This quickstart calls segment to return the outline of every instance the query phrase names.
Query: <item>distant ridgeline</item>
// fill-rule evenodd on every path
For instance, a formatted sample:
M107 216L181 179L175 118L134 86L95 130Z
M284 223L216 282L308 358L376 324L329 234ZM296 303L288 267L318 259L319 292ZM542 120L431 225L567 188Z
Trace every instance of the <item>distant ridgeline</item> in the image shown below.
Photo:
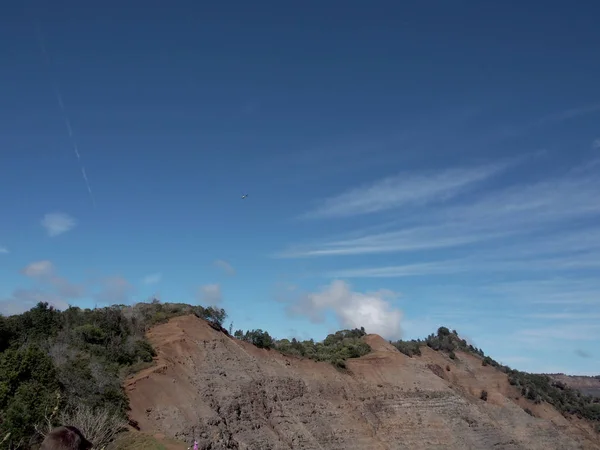
M598 422L597 428L600 432L600 398L584 394L578 390L570 388L563 382L552 379L550 375L540 374L532 374L516 370L501 364L484 354L483 350L476 348L460 338L455 330L451 331L445 327L440 327L436 334L431 334L424 340L417 340L389 342L401 352L410 357L421 355L421 347L426 346L436 351L446 352L451 359L457 359L455 350L466 352L481 358L481 364L485 366L490 365L507 374L509 383L520 389L521 395L537 404L545 401L551 404L564 415L573 415L593 421Z
M144 335L149 328L177 316L192 314L207 321L214 329L232 335L232 325L228 331L222 326L227 316L224 309L175 303L161 303L156 301L129 306L119 305L91 310L73 307L61 312L42 302L24 314L6 317L0 316L0 440L2 448L19 449L39 441L43 430L73 418L85 408L86 414L111 424L117 429L126 423L129 404L122 385L125 377L153 364L154 350ZM600 404L591 397L585 396L546 376L520 372L499 364L443 326L436 335L430 335L423 341L398 341L391 344L410 357L420 355L422 346L445 352L456 360L455 349L480 356L483 365L491 365L507 373L510 383L521 388L522 394L534 402L548 401L565 414L576 414L591 420L600 421ZM274 339L264 330L235 331L233 337L250 343L260 348L271 349L290 355L329 362L341 370L346 369L346 360L366 355L371 349L362 338L366 334L364 328L340 331L329 335L323 341Z

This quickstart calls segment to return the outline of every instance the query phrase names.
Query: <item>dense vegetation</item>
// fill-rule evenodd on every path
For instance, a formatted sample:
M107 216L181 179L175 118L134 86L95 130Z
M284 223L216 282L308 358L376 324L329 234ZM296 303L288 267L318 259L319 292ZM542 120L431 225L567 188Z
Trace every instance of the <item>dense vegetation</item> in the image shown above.
M445 327L440 327L436 334L431 334L424 340L416 340L391 342L398 350L410 357L421 355L421 347L426 346L436 351L441 351L447 353L451 359L456 359L455 350L460 350L474 355L480 358L483 366L491 366L506 373L510 384L520 389L521 395L537 404L543 401L551 404L565 415L571 414L586 419L600 422L600 399L590 396L584 395L577 390L568 387L563 383L551 379L548 375L540 374L532 374L516 370L501 364L485 354L482 350L472 346L458 336L457 331L451 331Z
M238 330L234 333L234 337L251 343L260 348L274 349L284 354L309 358L318 361L324 361L329 362L340 368L346 368L346 359L363 356L371 351L370 347L360 338L366 334L364 328L351 330L342 330L327 336L323 342L316 342L312 339L303 341L285 339L277 340L272 338L268 332L259 329L245 332Z
M219 326L226 317L225 310L180 304L162 304L155 301L128 307L123 305L91 310L71 307L61 312L43 303L20 315L0 318L0 447L9 449L26 448L39 439L45 428L57 425L66 414L79 415L85 410L99 418L114 417L113 423L124 423L129 403L122 387L123 377L151 363L155 352L143 335L151 325L163 322L174 316L193 313Z

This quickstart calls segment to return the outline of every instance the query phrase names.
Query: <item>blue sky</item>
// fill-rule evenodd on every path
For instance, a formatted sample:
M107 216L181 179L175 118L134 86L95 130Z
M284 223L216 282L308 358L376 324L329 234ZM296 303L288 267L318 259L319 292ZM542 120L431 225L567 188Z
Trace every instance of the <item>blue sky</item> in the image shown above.
M39 300L84 306L144 301L156 294L164 301L216 303L227 309L234 328L264 328L277 337L317 338L342 327L362 326L391 339L424 337L442 324L453 328L500 361L523 370L589 374L600 373L600 228L600 112L599 5L568 6L567 2L421 2L414 4L395 2L303 2L294 7L287 2L179 2L165 9L145 2L106 2L94 6L60 0L49 5L10 5L0 17L0 206L0 311L6 315L28 309Z

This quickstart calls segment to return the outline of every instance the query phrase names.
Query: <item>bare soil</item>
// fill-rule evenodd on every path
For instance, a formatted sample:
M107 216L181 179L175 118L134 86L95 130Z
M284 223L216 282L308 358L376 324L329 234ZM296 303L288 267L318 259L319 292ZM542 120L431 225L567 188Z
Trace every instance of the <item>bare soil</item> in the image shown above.
M600 437L587 422L565 418L549 404L535 405L520 396L518 391L508 383L507 376L490 366L483 366L476 356L457 352L457 360L452 360L442 353L425 348L421 357L408 358L376 334L364 337L374 352L347 362L348 370L338 370L330 364L286 356L274 351L260 349L215 330L193 315L176 318L149 331L148 337L158 352L155 365L126 380L126 388L131 404L131 419L136 421L143 432L191 443L196 438L204 450L237 449L344 449L348 450L421 449L533 449L600 449ZM482 389L488 392L487 402L480 399ZM529 408L534 416L526 413L523 408Z

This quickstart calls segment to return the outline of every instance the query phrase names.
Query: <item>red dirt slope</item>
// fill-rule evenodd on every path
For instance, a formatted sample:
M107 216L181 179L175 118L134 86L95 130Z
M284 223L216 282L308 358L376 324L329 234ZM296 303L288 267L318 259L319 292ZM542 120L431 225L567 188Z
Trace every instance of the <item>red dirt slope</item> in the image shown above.
M361 358L348 360L348 372L337 371L332 365L286 356L241 342L215 330L193 315L176 318L151 330L148 337L157 350L156 366L139 373L125 383L131 403L131 418L138 422L142 431L157 433L190 442L196 437L203 449L366 449L461 449L600 449L598 437L587 424L567 420L548 405L527 404L537 417L530 416L513 400L516 396L505 375L490 367L482 367L475 357L459 353L456 363L440 353L425 349L422 357L408 358L379 336L369 335L364 338L374 351ZM489 392L488 402L478 399L482 388Z

